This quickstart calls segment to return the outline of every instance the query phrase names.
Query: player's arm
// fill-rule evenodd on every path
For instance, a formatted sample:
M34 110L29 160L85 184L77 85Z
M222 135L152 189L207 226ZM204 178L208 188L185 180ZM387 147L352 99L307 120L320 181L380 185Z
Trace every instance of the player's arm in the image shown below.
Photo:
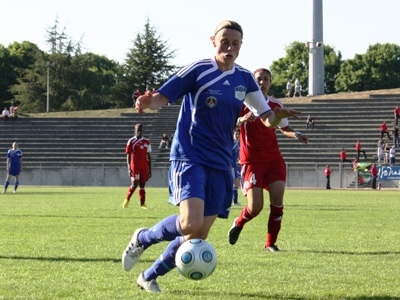
M130 156L129 152L126 156L127 167L128 169L128 173L131 177L132 170L131 172L130 165Z
M169 99L161 94L160 93L156 93L152 94L150 91L146 91L145 94L139 97L138 98L135 103L135 108L139 113L143 114L145 109L157 109L169 103Z
M151 162L151 155L149 151L147 154L148 167L149 171L149 177L150 179L152 175Z
M304 144L308 144L308 136L301 133L301 132L293 130L290 126L285 126L287 127L279 128L282 133L286 136L290 138L295 138L297 139Z
M22 170L23 164L22 157L20 157L20 173Z
M274 128L279 125L279 124L283 118L293 117L297 119L299 119L297 115L301 112L296 110L284 108L275 107L274 111L269 111L261 115L260 118L265 126L270 128Z
M8 157L6 160L6 170L9 171L9 166L10 160Z

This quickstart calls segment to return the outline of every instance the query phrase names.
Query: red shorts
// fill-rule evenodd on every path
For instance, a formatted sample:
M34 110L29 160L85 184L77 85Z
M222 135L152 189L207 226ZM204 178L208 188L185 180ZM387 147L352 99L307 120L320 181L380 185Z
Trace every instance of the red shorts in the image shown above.
M136 181L136 182L143 183L147 182L149 178L149 170L147 169L135 169L131 174L131 181L132 183Z
M286 181L286 165L283 158L267 163L248 164L242 165L241 173L242 177L241 183L243 195L247 195L248 190L253 187L257 187L262 188L268 190L268 185L276 181Z

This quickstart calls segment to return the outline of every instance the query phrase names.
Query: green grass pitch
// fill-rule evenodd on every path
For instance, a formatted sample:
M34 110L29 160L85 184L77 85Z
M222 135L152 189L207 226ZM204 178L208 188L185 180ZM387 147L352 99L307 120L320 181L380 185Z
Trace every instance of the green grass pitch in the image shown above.
M148 267L164 250L166 243L157 244L146 250L138 264L129 272L124 271L121 264L121 255L135 229L139 227L149 227L168 215L178 212L177 208L167 203L168 193L167 188L147 188L147 210L140 210L138 196L134 194L129 208L125 210L121 207L127 188L81 187L21 187L16 195L12 193L12 186L8 193L0 195L0 299L252 299L400 299L400 191L344 190L287 190L285 196L285 210L281 232L277 244L283 250L278 253L263 252L268 214L268 201L263 211L258 217L246 225L237 244L233 247L228 243L227 232L241 208L233 207L228 220L218 219L212 229L208 240L215 248L218 254L218 265L213 275L202 281L196 282L183 278L176 269L157 279L163 292L159 295L149 294L137 288L136 280L140 272ZM238 200L243 204L246 200L242 197Z

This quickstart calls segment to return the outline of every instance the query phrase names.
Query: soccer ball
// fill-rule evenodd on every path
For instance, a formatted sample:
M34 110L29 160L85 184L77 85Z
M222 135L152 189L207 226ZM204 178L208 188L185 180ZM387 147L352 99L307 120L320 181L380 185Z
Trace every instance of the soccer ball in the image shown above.
M217 260L217 255L215 250L212 245L205 241L201 239L192 239L183 243L179 248L176 254L175 260L177 268L183 276L189 279L195 280L199 280L204 279L211 275L216 268Z

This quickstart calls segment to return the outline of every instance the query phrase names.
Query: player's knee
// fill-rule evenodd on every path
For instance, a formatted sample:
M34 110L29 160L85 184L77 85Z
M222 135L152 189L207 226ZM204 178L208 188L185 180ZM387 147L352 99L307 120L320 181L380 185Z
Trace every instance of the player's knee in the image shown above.
M184 235L188 235L194 233L198 231L202 228L203 222L203 216L191 216L190 218L181 216L180 220L180 224L181 230L184 234Z

